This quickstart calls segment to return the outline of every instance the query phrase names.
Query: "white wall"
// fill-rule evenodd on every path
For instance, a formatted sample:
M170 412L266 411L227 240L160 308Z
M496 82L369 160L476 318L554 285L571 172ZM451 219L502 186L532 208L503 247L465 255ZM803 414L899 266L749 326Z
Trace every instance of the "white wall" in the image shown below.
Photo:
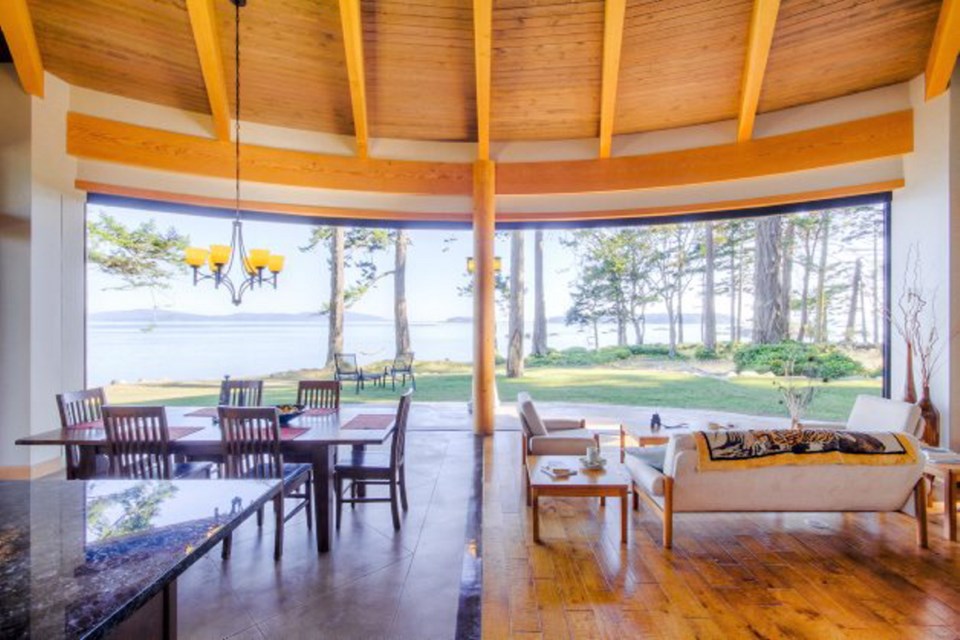
M902 292L908 252L919 256L925 292L937 301L932 317L945 341L959 324L957 281L960 276L960 246L950 240L956 236L960 210L957 204L957 177L951 177L951 167L960 166L960 120L951 118L951 104L960 101L960 91L951 91L929 102L924 101L923 77L911 82L910 93L914 111L915 151L904 157L905 188L895 191L892 206L892 279L891 294L894 307ZM952 405L952 399L960 396L951 392L960 381L960 361L955 344L951 344L931 382L931 398L942 414L941 443L960 446L960 428L956 424L960 416L960 407ZM895 334L893 338L891 381L893 398L901 397L905 379L905 348L902 340ZM915 362L915 375L919 368Z

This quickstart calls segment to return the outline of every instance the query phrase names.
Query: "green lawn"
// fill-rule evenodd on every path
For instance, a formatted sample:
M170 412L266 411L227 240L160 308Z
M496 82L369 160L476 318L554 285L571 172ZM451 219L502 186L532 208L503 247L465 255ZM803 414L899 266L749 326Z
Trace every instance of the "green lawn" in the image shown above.
M522 379L508 379L500 372L498 383L500 398L512 402L519 391L529 391L537 400L587 403L706 409L763 415L787 415L770 377L758 376L712 377L679 371L595 367L591 368L529 368ZM174 405L214 405L217 400L217 382L177 382L115 385L107 390L111 401L121 403L160 403ZM812 419L845 420L857 394L880 394L880 379L858 379L835 380L823 385L807 416ZM416 401L467 401L470 397L470 375L466 367L451 366L436 372L418 374ZM270 404L294 401L296 391L296 377L287 373L284 377L268 379L265 390L265 402ZM399 392L370 388L356 395L352 385L346 384L342 398L342 402L394 402Z

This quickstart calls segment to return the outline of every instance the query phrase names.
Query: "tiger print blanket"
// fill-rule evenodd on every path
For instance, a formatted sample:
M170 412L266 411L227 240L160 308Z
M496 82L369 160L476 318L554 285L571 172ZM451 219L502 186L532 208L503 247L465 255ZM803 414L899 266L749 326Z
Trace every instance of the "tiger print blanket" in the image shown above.
M916 463L917 453L911 440L902 434L877 432L872 433L838 430L791 430L699 431L694 433L698 456L698 471L725 470L787 465L813 465L836 464L869 465L904 465Z

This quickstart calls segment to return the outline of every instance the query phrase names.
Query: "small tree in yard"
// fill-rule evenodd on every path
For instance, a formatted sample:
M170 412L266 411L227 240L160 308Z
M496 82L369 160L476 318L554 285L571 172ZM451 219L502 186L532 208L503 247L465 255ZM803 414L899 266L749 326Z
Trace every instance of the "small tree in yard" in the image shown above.
M87 224L90 243L88 259L104 273L120 280L123 284L113 288L121 290L147 289L151 294L154 324L158 307L157 294L159 290L170 288L170 281L175 275L187 271L182 255L189 243L189 237L180 233L172 226L164 232L159 230L154 219L132 228L126 226L111 215L101 213L98 219Z

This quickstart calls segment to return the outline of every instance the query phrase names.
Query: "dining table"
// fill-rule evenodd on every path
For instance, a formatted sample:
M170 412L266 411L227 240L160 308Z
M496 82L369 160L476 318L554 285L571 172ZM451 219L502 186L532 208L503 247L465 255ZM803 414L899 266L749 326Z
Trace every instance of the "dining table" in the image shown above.
M281 451L285 462L308 463L312 465L317 552L324 553L330 551L333 535L333 486L334 454L338 446L359 447L384 444L394 431L394 408L363 406L308 410L281 427ZM166 406L166 412L171 434L170 452L178 458L218 462L222 459L222 433L216 419L216 407ZM17 440L16 445L76 447L79 452L79 479L93 476L96 468L96 456L107 452L106 434L101 422L92 423L35 433Z

